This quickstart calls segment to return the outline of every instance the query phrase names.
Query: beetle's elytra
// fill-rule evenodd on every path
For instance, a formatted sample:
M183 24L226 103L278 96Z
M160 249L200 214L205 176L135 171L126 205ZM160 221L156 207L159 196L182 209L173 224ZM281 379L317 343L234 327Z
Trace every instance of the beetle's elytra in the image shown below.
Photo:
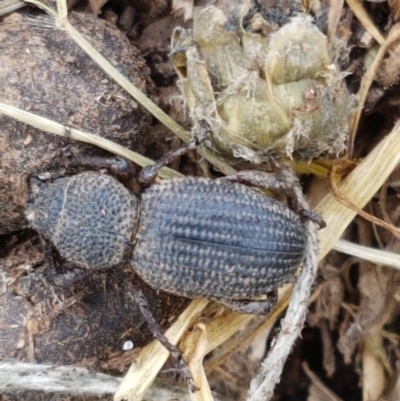
M306 238L303 225L298 216L282 204L241 184L222 179L215 180L189 177L164 181L147 189L140 198L134 196L112 177L93 172L87 172L49 184L39 193L26 213L32 227L51 240L64 258L81 266L92 268L106 268L123 262L129 257L133 268L142 279L152 287L178 295L193 298L244 300L259 296L275 289L289 280L304 258Z
M243 185L223 180L213 180L201 178L186 178L166 181L151 187L142 195L141 220L131 261L135 271L150 285L166 291L191 298L211 298L248 299L266 293L278 287L290 277L302 261L304 255L305 237L302 225L298 217L283 205Z

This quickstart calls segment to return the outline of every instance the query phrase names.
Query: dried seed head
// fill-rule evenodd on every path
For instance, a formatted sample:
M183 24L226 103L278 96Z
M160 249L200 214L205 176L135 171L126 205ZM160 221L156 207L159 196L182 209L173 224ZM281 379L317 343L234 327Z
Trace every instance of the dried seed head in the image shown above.
M242 14L225 16L221 10L210 6L194 12L193 33L176 30L171 43L173 48L172 58L178 74L181 79L180 86L187 103L195 126L206 120L212 130L213 147L230 159L237 157L257 163L273 158L289 157L310 159L324 153L337 154L344 150L347 137L349 116L354 106L354 99L349 94L338 66L334 63L335 55L331 54L331 45L327 37L314 25L310 17L304 15L295 17L281 27L270 29L267 36L244 28ZM189 34L193 39L193 44L186 39ZM228 23L236 18L236 24Z
M60 179L45 186L38 194L31 205L27 208L26 216L32 227L53 243L59 251L60 255L69 261L83 267L98 269L107 268L122 263L132 248L133 242L132 238L136 230L138 222L138 201L125 187L110 176L92 172L88 172L71 177Z

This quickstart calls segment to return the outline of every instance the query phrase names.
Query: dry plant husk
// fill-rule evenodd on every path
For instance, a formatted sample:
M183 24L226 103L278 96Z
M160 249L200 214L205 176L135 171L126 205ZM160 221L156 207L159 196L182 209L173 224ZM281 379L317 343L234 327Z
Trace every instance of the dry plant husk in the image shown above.
M278 29L264 19L261 14L257 15L257 24L269 33L264 36L258 31L245 30L243 19L247 9L242 7L236 10L233 15L226 15L218 8L212 6L194 10L193 30L176 29L172 39L172 60L180 80L179 84L189 110L190 116L195 126L205 121L211 126L213 147L232 160L237 157L257 163L272 158L292 157L309 160L323 153L338 154L344 150L348 132L348 119L355 105L354 100L349 94L343 81L344 75L335 63L335 55L330 52L331 45L326 37L312 22L310 16L298 15Z

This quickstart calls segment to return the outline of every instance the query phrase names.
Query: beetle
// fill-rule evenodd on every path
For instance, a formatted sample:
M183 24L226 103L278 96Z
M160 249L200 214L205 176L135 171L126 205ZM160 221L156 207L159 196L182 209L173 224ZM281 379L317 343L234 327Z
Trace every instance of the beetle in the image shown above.
M304 258L306 237L301 217L281 203L240 183L225 178L211 179L194 177L176 178L151 185L140 197L132 194L121 184L111 176L95 172L86 172L77 175L59 179L44 186L27 209L26 216L32 227L53 243L62 257L79 266L92 269L103 269L121 264L128 260L136 273L151 287L188 298L204 298L214 300L242 313L266 313L269 308L267 301L254 299L272 291L291 279Z
M26 217L32 227L55 246L62 257L78 266L91 269L102 269L124 264L128 261L139 277L150 287L184 297L210 299L241 313L267 314L277 298L277 288L290 280L305 257L307 237L305 233L304 219L312 219L323 227L323 221L308 210L302 209L292 189L292 184L283 170L274 173L243 171L229 177L211 179L194 177L176 178L151 185L140 195L133 195L119 182L111 176L95 172L87 172L59 179L45 185L36 193L26 211ZM178 364L183 375L194 391L190 371L179 350L164 336L149 310L140 282L135 282L133 295L154 336L166 347ZM175 157L196 146L198 139L172 152L142 171L138 181L144 185L153 182L159 169ZM255 190L247 185L266 187L286 193L289 207ZM267 299L259 297L270 294Z

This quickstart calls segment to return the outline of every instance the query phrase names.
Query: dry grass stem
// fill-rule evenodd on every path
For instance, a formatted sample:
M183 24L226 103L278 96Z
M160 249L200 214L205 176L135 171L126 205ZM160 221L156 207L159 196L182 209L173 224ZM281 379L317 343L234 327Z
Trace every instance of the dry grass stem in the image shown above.
M218 352L206 361L205 366L206 372L209 373L223 362L232 352L245 344L247 344L262 331L269 327L273 326L276 321L283 313L290 298L290 291L291 285L287 284L279 290L279 301L268 316L264 317L255 317L246 315L242 315L229 311L214 320L207 325L208 341L208 353L219 347ZM238 336L232 337L235 333L244 327L247 329L241 332Z
M63 29L63 26L66 21L67 21L68 13L68 9L67 0L56 0L57 6L57 14L58 12L57 19L57 24L59 24L60 29Z
M295 342L299 336L305 322L311 289L316 277L318 269L318 257L317 230L314 223L309 220L305 225L307 235L306 252L306 256L303 265L302 271L294 286L285 317L281 320L281 330L277 336L271 350L268 355L262 363L257 375L252 379L249 391L245 401L269 400L273 397L275 385L279 382L283 369L285 363L290 353ZM293 177L292 181L295 194L298 202L304 210L308 210L308 205L300 185L297 180Z
M56 19L57 15L57 13L55 9L50 5L46 4L39 0L24 0L24 3L28 3L34 5L39 8L46 12L48 14L55 19Z
M400 262L399 255L394 253L389 252L371 248L352 243L348 241L344 240L338 240L333 249L344 253L370 262L379 265L391 267L396 269L400 269Z
M303 369L306 374L312 383L309 390L309 396L308 401L317 401L321 400L330 401L342 401L342 399L332 392L318 377L315 373L310 370L307 363L303 363Z
M207 330L204 323L198 323L195 327L189 334L187 334L183 341L185 350L184 357L188 362L193 378L194 385L200 390L195 392L190 392L191 401L213 401L214 399L212 395L204 369L203 364L203 360L207 352Z
M67 127L63 125L50 120L22 110L15 107L0 103L0 113L4 114L17 120L30 125L42 131L63 137L91 144L97 146L110 152L123 157L133 162L142 167L154 164L154 161L128 149L114 142L94 134ZM161 169L159 174L161 178L170 178L182 176L180 173L167 167Z
M241 330L235 335L226 340L222 345L215 349L214 353L206 361L204 367L207 374L211 373L213 370L223 363L233 353L242 347L247 346L250 342L260 331L260 326L265 327L266 318L262 316L256 316L245 326L245 330ZM267 327L272 328L272 323L268 324ZM270 314L267 318L269 322Z
M339 191L354 204L357 208L362 209L376 193L396 167L400 161L400 124L398 123L393 129L391 133L380 142L365 158L337 187ZM336 200L335 196L330 193L322 200L316 208L327 224L327 227L319 232L320 251L319 256L321 260L333 248L347 227L357 214L355 211L346 207Z
M376 26L364 8L359 0L345 0L365 29L380 45L384 45L385 38Z
M0 16L2 16L12 12L20 8L25 6L25 5L24 1L20 0L1 0L0 3Z
M190 133L186 131L137 88L122 74L87 41L69 22L67 18L67 5L66 0L57 0L58 10L62 10L62 14L49 13L56 19L57 26L68 33L75 42L102 70L123 88L138 102L156 118L178 136L178 137L187 143L192 137ZM233 168L223 161L213 152L200 146L197 152L225 175L233 174L235 171ZM43 8L41 3L36 0L27 0L31 3Z
M362 79L358 95L358 107L351 120L350 131L351 152L354 141L358 127L362 112L369 90L373 81L375 77L376 72L385 54L393 44L395 42L400 38L400 28L397 24L392 27L386 40L379 50L369 68L364 75Z
M28 391L65 392L74 394L79 388L79 394L94 395L98 395L113 394L122 380L122 378L112 376L100 373L96 373L85 368L70 366L61 366L34 364L16 361L12 362L3 362L0 363L0 390L3 394L15 391ZM191 401L187 389L177 385L173 386L160 380L156 380L152 387L146 394L146 400L151 401Z
M116 392L114 396L114 401L119 401L123 400L132 401L138 401L142 400L144 395L152 384L155 378L169 356L168 350L157 341L154 341L143 348L136 361L132 364ZM208 301L204 300L193 300L190 304L173 325L166 331L165 335L172 344L176 345L195 319L207 305Z
M400 229L394 226L394 225L372 215L366 212L352 203L348 198L339 191L335 182L332 175L329 183L331 191L337 200L345 206L355 211L358 215L362 217L366 220L369 221L375 225L382 227L388 230L395 236L400 239Z

